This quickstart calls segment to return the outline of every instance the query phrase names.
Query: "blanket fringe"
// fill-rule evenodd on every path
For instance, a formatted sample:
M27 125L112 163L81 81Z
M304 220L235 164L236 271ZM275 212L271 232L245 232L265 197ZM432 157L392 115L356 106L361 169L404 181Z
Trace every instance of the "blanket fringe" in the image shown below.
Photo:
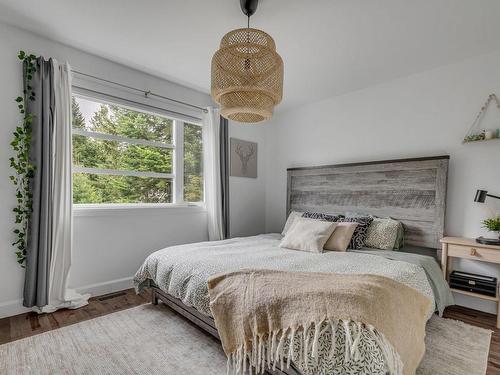
M227 368L227 375L247 375L247 373L263 374L266 368L274 370L278 367L282 370L290 367L290 363L297 360L307 367L308 363L307 358L312 357L316 362L318 358L318 342L321 336L327 331L331 331L331 342L330 359L336 353L336 335L342 330L345 337L345 344L343 349L344 357L344 363L352 359L359 360L360 356L359 345L364 327L367 330L379 347L384 358L388 374L393 375L402 375L403 365L399 355L385 337L372 326L350 320L332 320L326 319L321 322L313 322L306 326L293 327L281 330L272 331L269 335L254 335L252 341L241 346L228 355ZM298 339L298 357L293 347Z

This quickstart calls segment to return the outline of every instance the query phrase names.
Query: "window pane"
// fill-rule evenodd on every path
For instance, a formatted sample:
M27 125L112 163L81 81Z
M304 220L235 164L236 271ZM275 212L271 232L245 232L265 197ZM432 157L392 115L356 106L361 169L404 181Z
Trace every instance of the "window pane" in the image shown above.
M126 176L100 175L81 173L73 173L73 203L172 203L172 181L167 179Z
M78 135L73 135L73 164L77 166L92 168L123 170L168 173L172 173L172 149L130 144L125 142L121 142L104 140Z
M203 201L203 154L202 131L202 126L186 123L184 125L184 201L189 202L198 202Z
M113 135L124 136L124 137L147 140L165 143L172 143L172 130L173 120L164 117L126 108L121 106L101 103L97 101L77 97L73 97L72 107L73 113L73 128Z

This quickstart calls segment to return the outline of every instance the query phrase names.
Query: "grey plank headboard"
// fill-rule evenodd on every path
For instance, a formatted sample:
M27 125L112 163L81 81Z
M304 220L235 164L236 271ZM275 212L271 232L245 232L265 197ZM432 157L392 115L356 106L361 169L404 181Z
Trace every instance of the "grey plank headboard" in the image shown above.
M370 214L381 217L391 217L402 222L405 227L405 244L434 248L439 248L439 239L443 237L449 155L431 157L380 161L287 169L287 213L293 210L329 213L340 213L353 212Z

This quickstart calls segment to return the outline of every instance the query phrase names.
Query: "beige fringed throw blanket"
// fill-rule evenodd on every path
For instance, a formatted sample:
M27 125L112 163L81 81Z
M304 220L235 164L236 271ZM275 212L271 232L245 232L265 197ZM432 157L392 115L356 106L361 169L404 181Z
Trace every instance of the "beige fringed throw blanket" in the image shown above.
M325 329L331 329L333 336L339 327L343 327L345 335L345 360L356 356L362 329L367 329L380 347L390 374L414 374L425 352L424 342L426 321L432 305L431 301L416 290L388 278L372 275L310 273L263 270L243 270L212 277L208 282L210 305L225 353L228 357L228 373L241 374L252 368L258 373L264 372L265 366L274 367L288 365L295 360L294 341L298 341L300 346L299 355L317 357L318 339ZM336 350L332 344L332 354Z

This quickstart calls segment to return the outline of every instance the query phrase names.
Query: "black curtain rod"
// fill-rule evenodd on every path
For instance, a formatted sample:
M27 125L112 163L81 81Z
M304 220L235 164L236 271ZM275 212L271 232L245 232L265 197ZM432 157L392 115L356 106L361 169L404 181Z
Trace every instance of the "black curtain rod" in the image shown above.
M72 86L81 91L83 96L86 93L91 93L104 96L108 98L115 99L118 103L121 102L127 103L133 105L137 105L152 109L158 111L162 112L167 113L175 117L188 118L197 121L202 121L202 119L197 117L178 112L171 110L169 110L148 104L143 103L124 98L101 92L74 85Z
M138 92L141 92L147 99L149 96L156 97L186 106L200 110L207 114L207 109L202 107L185 102L154 93L150 91L147 91L123 84L106 79L89 74L85 73L72 69L73 73L94 79L125 88Z

